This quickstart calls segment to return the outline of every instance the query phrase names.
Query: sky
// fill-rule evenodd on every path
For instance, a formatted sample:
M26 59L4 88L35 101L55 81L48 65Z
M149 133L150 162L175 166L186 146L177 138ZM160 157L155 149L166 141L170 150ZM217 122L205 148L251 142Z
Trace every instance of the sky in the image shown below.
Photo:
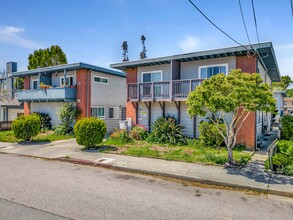
M147 58L178 54L232 46L238 46L214 27L201 15L192 6L187 0L25 0L1 0L0 37L0 72L5 68L6 62L13 61L18 62L18 71L27 70L28 56L37 49L50 47L52 45L59 45L66 54L68 63L81 62L108 68L110 64L122 61L122 42L126 40L128 44L128 54L130 60L137 60L142 49L140 38L142 34L146 37ZM281 75L290 75L293 79L293 71L291 67L293 60L293 18L290 5L290 0L254 0L260 42L272 41ZM215 23L232 37L242 44L249 44L243 25L238 0L192 0L196 5ZM241 0L245 20L251 42L256 44L257 40L252 9L250 0Z

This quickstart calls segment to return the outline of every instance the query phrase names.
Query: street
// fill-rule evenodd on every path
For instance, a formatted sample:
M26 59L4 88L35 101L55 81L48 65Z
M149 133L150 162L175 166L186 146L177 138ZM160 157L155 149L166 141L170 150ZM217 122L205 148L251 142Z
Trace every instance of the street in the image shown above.
M73 164L4 154L0 154L0 219L129 219L290 219L293 215L293 198L268 198L264 195L252 195L241 192L218 189L202 188L168 181L148 176L115 171L108 169Z

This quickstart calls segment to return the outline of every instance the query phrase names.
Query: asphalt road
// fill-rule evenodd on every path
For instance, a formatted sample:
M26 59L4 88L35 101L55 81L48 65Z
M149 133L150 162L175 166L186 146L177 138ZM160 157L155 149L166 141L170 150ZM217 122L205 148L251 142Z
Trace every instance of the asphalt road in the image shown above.
M275 197L271 199L263 195L250 195L243 192L203 188L172 182L148 176L119 172L103 168L91 167L24 157L0 154L0 219L67 219L175 219L289 219L293 219L293 199Z

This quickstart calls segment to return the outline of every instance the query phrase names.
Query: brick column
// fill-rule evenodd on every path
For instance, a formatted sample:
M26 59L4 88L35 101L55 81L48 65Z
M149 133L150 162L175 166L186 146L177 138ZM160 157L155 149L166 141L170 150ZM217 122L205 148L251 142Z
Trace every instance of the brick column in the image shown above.
M137 113L135 108L132 103L128 100L127 99L126 112L126 117L132 119L133 123L137 124ZM126 81L127 85L129 83L137 83L137 68L132 68L134 69L127 69ZM128 85L127 87L127 95L128 93Z
M76 104L77 108L81 110L81 114L78 119L91 116L91 72L85 69L81 69L76 71L76 76L77 90L76 97L77 101Z
M248 147L246 148L253 150L255 146L256 138L256 116L255 112L251 112L248 117L243 124L237 136L237 144L244 144ZM242 72L253 73L257 72L257 56L250 58L246 56L237 56L236 59L236 68L242 70Z
M24 89L30 89L30 78L31 77L28 76L24 77ZM24 102L24 115L29 115L30 113L30 103L28 102Z

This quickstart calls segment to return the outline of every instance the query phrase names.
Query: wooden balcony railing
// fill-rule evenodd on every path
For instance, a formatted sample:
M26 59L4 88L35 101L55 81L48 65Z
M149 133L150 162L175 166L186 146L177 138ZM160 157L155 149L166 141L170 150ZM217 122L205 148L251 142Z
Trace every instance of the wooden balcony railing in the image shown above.
M193 79L191 80L176 80L156 82L134 83L128 84L128 99L131 101L170 101L175 100L173 101L178 101L182 100L183 101L187 99L189 93L195 89L204 79Z

